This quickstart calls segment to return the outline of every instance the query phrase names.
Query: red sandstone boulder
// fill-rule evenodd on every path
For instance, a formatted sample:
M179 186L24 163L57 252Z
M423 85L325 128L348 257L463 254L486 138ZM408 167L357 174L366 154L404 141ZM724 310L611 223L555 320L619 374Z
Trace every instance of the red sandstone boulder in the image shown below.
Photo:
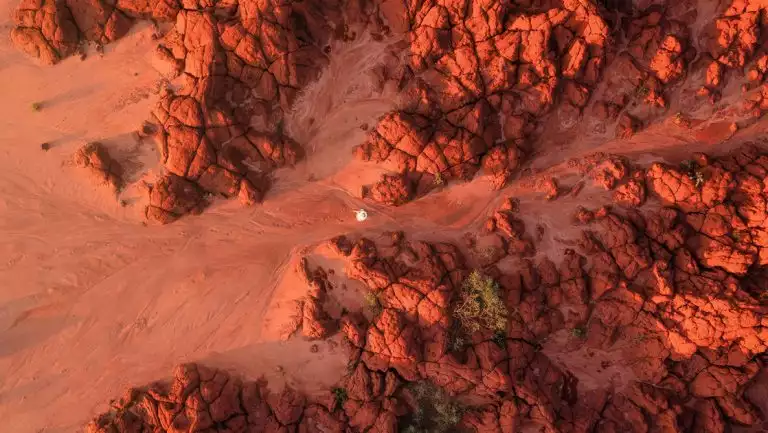
M76 166L86 169L92 178L99 184L108 186L115 193L119 192L123 185L122 177L123 173L122 167L111 157L105 147L97 142L91 142L79 149L74 155L73 160Z
M146 210L146 217L150 220L156 221L162 224L169 223L188 213L200 211L205 205L203 198L202 191L194 184L181 177L171 174L169 174L158 181L155 185L150 188L149 199L149 204Z
M11 40L18 48L27 54L38 58L45 64L52 65L76 52L80 42L79 29L65 0L25 0L20 2L14 14L14 27L11 32Z
M363 189L363 197L368 197L377 202L394 206L398 206L410 201L414 193L414 188L412 182L408 179L407 175L383 175L381 180L375 184Z

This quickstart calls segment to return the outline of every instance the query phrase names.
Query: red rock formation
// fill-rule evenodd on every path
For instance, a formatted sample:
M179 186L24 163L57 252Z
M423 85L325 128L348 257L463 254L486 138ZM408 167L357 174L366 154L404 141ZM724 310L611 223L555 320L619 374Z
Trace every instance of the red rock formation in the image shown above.
M387 205L398 206L410 201L414 195L414 188L413 181L406 175L403 174L399 175L383 175L380 181L370 186L363 187L363 191L362 196Z
M647 9L641 14L631 21L628 32L629 44L628 51L636 63L650 70L654 78L664 85L672 83L681 79L685 73L686 64L695 57L695 51L689 44L689 30L686 23L669 18L660 5L654 5ZM653 83L649 87L656 88L657 84Z
M458 425L479 431L510 432L529 426L551 432L723 432L735 425L756 425L761 417L748 390L764 367L768 333L764 267L768 262L768 157L750 146L721 159L698 156L677 169L659 163L628 179L629 167L621 160L603 157L592 172L595 182L614 192L614 200L633 208L644 204L647 191L665 207L650 212L638 209L579 211L575 220L590 227L574 247L563 251L557 263L539 253L510 201L491 215L480 240L488 253L470 261L455 244L399 241L392 254L367 239L334 238L331 246L348 260L347 274L377 294L383 308L369 320L353 312L340 320L352 367L337 392L314 401L290 389L272 395L263 383L244 383L224 372L193 365L179 366L172 383L129 392L113 410L90 423L90 432L109 433L221 431L298 432L396 431L409 411L408 382L427 380L477 405L466 410ZM24 0L16 13L12 39L21 49L52 64L73 53L82 39L104 44L123 35L134 17L176 22L156 51L170 75L184 75L182 90L164 95L153 113L160 128L161 154L168 174L151 187L147 217L164 223L204 208L206 192L258 203L267 189L270 170L297 162L302 148L282 134L282 118L303 86L313 79L325 61L320 47L329 21L341 23L337 2L226 0L216 2ZM469 179L482 165L501 188L526 152L537 121L557 104L558 89L567 108L584 109L604 67L608 29L595 4L582 1L516 3L482 0L463 3L433 0L392 5L386 12L409 39L408 63L397 78L404 88L404 109L385 115L356 152L358 158L382 163L395 172L365 191L375 201L398 206L424 191L424 178ZM615 59L616 76L608 84L621 84L652 105L664 106L663 87L682 79L691 50L686 26L650 8L629 21L627 51ZM757 53L762 32L761 3L734 2L715 24L717 37L711 47L706 92L716 93L726 68L743 68ZM484 329L469 333L456 332L455 298L473 265L494 281L507 310L505 333ZM581 372L568 366L581 352L616 351L633 378L588 391L578 386ZM300 305L295 324L307 338L326 338L335 328L322 308L328 278L302 264L310 294ZM630 94L623 90L594 106L598 119L617 119L616 135L629 138L641 123L625 110ZM108 158L95 148L80 152L77 159L109 181L114 173ZM551 178L537 185L552 199L559 195L557 184ZM759 56L748 77L763 80L766 60ZM348 38L348 28L337 26L338 37ZM564 360L553 359L552 351L567 352Z
M147 219L160 222L164 224L172 222L184 215L188 213L193 213L202 211L206 204L203 197L203 192L193 183L181 177L172 174L160 179L155 185L150 188L149 197L149 204L146 209Z
M636 207L642 205L645 201L646 195L644 183L642 179L630 179L624 184L618 187L613 196L614 201L622 205L629 207Z
M169 173L194 183L205 192L231 197L238 196L246 205L260 201L268 185L268 175L274 168L294 164L303 154L301 147L282 134L283 114L291 105L298 91L316 76L327 60L321 48L329 36L327 27L342 26L339 2L284 2L230 1L181 3L176 0L152 1L123 0L110 2L99 0L23 0L16 10L12 40L19 48L49 64L53 64L75 52L83 41L105 44L121 37L129 30L134 18L176 22L175 26L163 39L155 53L168 77L183 76L184 84L177 94L169 93L162 97L153 114L161 129L159 134L161 158ZM153 219L158 214L152 210L146 214ZM161 223L172 220L161 215Z
M308 293L301 299L297 301L297 307L293 318L283 333L283 339L288 339L300 328L304 337L311 340L329 337L333 331L337 328L330 316L325 312L325 304L330 286L327 274L321 267L311 271L305 257L299 265L298 272L303 278L309 288Z
M173 381L169 384L155 384L146 389L131 389L114 406L113 411L99 416L87 426L88 433L160 431L166 432L219 431L252 431L271 432L294 431L297 427L303 431L316 431L322 425L329 428L338 423L327 410L317 405L306 406L302 395L288 388L278 394L269 393L264 382L243 382L220 370L215 370L193 364L186 364L175 368ZM301 419L306 410L307 416Z
M325 36L320 30L324 22L313 13L314 4L289 2L279 4L247 2L240 5L237 16L227 18L232 5L223 4L221 14L202 9L181 11L176 18L176 25L159 46L158 54L170 65L168 69L184 76L186 83L180 92L164 96L153 113L162 128L160 136L162 159L169 172L195 182L205 191L227 197L237 196L246 204L259 202L268 188L268 174L277 167L294 164L304 154L300 146L282 134L281 124L284 112L289 109L299 89L315 78L326 59L319 45ZM333 19L336 4L324 4L329 19ZM258 125L250 121L254 115L260 119Z
M122 167L111 157L106 149L99 142L91 142L79 149L75 154L73 159L76 166L87 169L92 178L99 184L106 185L115 193L119 191L123 183L122 177L123 173Z
M559 266L546 259L521 261L517 271L508 274L489 264L483 270L499 283L509 314L506 334L499 335L480 329L457 345L451 312L454 295L469 271L460 249L445 243L409 242L395 235L393 253L383 255L371 240L336 238L330 244L349 261L348 274L377 292L383 308L370 322L358 314L347 314L340 325L349 349L351 370L333 396L307 400L289 390L277 395L268 395L263 384L242 384L223 373L189 365L178 370L172 387L132 392L115 413L99 417L88 427L94 432L141 432L140 425L164 431L191 431L195 425L225 432L247 427L259 431L369 431L395 432L413 408L407 382L427 379L454 395L472 396L486 403L465 408L458 425L482 431L502 432L525 425L535 425L550 431L650 431L655 428L680 432L718 432L730 425L755 425L761 416L745 392L764 365L760 357L768 347L768 333L765 321L766 306L740 287L741 283L727 272L699 265L687 245L696 234L680 211L667 208L643 215L637 211L624 218L603 210L597 213L593 235L585 234L579 251L567 250ZM562 330L573 330L570 344L596 350L619 350L638 381L628 381L622 388L587 391L578 387L579 375L552 361L539 344ZM508 202L493 218L487 227L507 239L522 237L525 228L512 217L513 202ZM323 291L322 271L307 272L313 294ZM729 159L710 164L728 166ZM741 153L734 159L751 162Z
M505 2L473 1L470 7L458 8L446 1L431 1L412 5L400 11L401 17L411 23L408 35L410 42L409 75L418 75L404 91L407 101L403 110L387 114L369 134L367 141L357 149L357 158L379 162L399 173L437 173L446 178L468 179L472 177L481 165L491 174L497 187L503 186L511 172L517 167L526 138L535 126L535 119L548 111L555 103L555 89L561 86L565 89L565 102L578 110L587 104L590 86L597 84L605 57L604 47L608 31L595 6L587 2L566 2L559 6L544 5L539 13L526 13Z
M745 67L754 57L758 49L765 26L760 19L760 12L765 7L760 1L733 1L727 8L720 17L715 19L713 33L707 44L707 48L709 52L710 63L708 67L704 86L700 89L700 95L709 96L715 100L724 82L723 77L726 69L740 69ZM761 80L764 67L763 54L749 72L749 80L756 84Z
M73 54L78 48L80 41L79 31L71 12L65 0L26 0L20 2L14 13L14 27L11 32L11 39L18 48L29 55L37 57L45 64L53 64Z
M738 275L744 275L752 265L765 265L767 255L762 237L765 230L764 205L768 199L764 191L765 174L768 169L768 157L762 155L752 146L747 146L725 158L703 165L693 162L688 163L681 171L656 164L648 172L647 176L652 190L664 202L674 206L686 213L686 221L697 234L690 239L695 255L702 264L712 268L719 268Z

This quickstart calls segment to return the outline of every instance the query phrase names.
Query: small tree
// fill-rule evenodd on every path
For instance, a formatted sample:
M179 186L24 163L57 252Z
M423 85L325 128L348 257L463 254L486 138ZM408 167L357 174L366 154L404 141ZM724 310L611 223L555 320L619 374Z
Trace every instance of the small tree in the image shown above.
M348 399L348 394L346 388L341 387L333 388L332 392L334 396L334 410L341 408Z
M416 406L411 414L401 419L399 429L400 433L446 433L458 431L456 427L460 422L464 413L464 408L448 396L444 390L426 381L412 383L408 388L415 399Z
M367 291L364 295L364 299L365 305L370 312L375 316L381 313L383 309L381 302L377 295L371 291Z
M484 329L496 332L506 332L508 312L504 303L500 296L500 291L496 282L491 278L483 275L477 271L473 271L462 285L458 300L452 313L460 322L462 329L469 334Z

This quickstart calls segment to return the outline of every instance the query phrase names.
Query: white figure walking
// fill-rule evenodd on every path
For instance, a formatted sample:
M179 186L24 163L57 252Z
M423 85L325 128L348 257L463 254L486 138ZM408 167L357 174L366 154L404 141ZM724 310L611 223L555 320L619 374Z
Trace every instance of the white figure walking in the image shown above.
M368 216L367 212L363 209L358 210L354 211L356 215L356 219L358 222L362 222L366 220Z

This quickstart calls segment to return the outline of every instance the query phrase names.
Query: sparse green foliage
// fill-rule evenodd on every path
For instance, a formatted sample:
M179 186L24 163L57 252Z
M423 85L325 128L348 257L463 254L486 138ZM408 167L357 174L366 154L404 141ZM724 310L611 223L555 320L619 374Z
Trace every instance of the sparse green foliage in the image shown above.
M642 343L646 341L650 338L648 334L638 334L632 339L634 343L638 344Z
M506 331L508 312L504 303L500 296L498 284L491 278L483 275L477 271L473 271L462 285L458 301L452 314L459 320L464 333L470 334L481 329L485 329L497 332L502 332Z
M673 116L673 123L677 125L678 126L685 127L689 127L690 123L687 117L681 112L676 112Z
M492 341L496 344L501 348L506 348L507 346L507 337L506 332L502 331L497 331L494 335L492 339Z
M697 189L700 189L704 183L704 179L703 174L699 171L697 170L693 175L692 179L694 182Z
M348 400L348 394L346 388L341 387L333 388L332 392L334 396L334 410L341 408L343 404Z
M435 173L433 182L435 186L440 186L444 184L445 184L445 180L442 175L442 173L438 171L438 172Z
M468 344L468 340L461 327L458 321L453 321L449 329L448 334L448 351L458 354L463 352Z
M582 327L576 327L571 330L571 334L576 338L584 338L586 335L586 330Z
M372 314L377 315L382 311L383 307L379 299L376 294L371 291L369 291L364 294L364 300L366 307Z
M35 102L31 104L31 107L33 111L37 112L41 111L42 107L42 104L39 102Z
M449 350L452 352L459 352L463 351L466 346L466 342L463 336L455 334L450 337L449 342Z
M680 165L681 169L694 184L697 189L700 189L703 185L705 181L703 173L699 169L698 165L695 161L689 160L683 160Z
M399 432L404 433L442 433L455 432L464 412L462 406L450 398L445 391L426 381L412 383L408 388L416 401L416 406L413 412L408 416L401 418Z

